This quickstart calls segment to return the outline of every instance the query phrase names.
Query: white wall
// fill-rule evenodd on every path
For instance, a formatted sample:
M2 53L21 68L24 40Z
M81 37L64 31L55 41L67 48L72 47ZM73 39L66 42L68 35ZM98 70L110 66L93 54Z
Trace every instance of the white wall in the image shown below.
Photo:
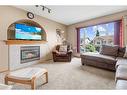
M0 40L0 71L4 71L8 69L8 54L7 56L8 52L8 48L5 43L6 42L4 42ZM0 34L1 36L1 31Z

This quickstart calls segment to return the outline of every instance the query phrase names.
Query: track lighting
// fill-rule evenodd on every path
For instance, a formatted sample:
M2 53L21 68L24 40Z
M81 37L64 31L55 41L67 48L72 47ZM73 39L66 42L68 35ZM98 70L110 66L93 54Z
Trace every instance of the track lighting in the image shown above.
M48 13L51 13L51 9L48 9Z
M45 9L45 7L43 5L42 8L43 12Z
M39 5L35 5L35 7L39 7Z
M41 7L42 8L42 12L43 11L47 10L49 14L50 12L51 14L51 9L45 6L41 5L35 5L35 7Z

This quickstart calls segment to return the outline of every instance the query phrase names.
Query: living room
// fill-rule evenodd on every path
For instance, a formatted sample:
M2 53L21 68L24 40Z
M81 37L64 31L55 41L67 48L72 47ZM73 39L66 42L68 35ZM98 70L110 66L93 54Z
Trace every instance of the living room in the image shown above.
M127 71L126 62L126 48L127 41L126 39L127 35L126 31L127 11L127 6L66 6L36 5L26 6L28 5L21 6L15 5L17 6L0 6L1 17L0 34L0 77L1 89L8 89L19 90L17 89L26 90L24 89L47 90L68 90L77 89L82 90L101 89L108 90L123 89L127 89L127 82L126 75ZM85 46L82 53L82 46L80 42L81 40L81 34L80 29L90 27L97 26L95 32L98 30L100 34L97 36L100 36L102 32L107 32L105 31L101 31L98 25L102 25L101 27L105 29L103 26L110 26L110 22L114 22L114 28L110 31L113 31L113 37L112 44L105 44L99 49L101 56L93 53L97 53L97 51L92 51L92 54L87 54ZM86 13L86 11L88 15L82 16L75 15L77 14ZM40 77L36 79L36 76L40 74L37 73L43 73ZM97 12L94 13L88 13L93 10ZM110 55L115 59L109 59L108 59ZM36 32L32 33L33 29L36 29ZM61 52L57 51L58 47ZM117 58L122 57L122 60ZM43 33L36 33L40 31ZM103 10L97 10L101 8ZM66 15L63 18L62 15ZM79 19L73 19L77 17ZM30 82L28 82L28 77L29 79ZM115 25L118 27L116 29ZM66 51L66 53L62 51ZM104 58L106 55L106 59ZM91 43L92 41L88 42Z

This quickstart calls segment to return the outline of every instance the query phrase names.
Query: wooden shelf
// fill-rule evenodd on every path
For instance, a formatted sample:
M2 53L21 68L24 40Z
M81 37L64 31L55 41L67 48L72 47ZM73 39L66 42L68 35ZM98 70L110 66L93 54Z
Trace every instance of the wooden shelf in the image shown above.
M5 41L7 45L11 45L22 44L42 44L48 42L43 40L41 41L34 41L22 40L7 40Z

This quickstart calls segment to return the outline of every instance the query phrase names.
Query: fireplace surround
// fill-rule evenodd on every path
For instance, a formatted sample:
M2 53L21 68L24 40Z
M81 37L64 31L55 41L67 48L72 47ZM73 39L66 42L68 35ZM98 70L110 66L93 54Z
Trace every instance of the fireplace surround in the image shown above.
M22 46L20 50L21 58L21 64L24 63L33 61L41 59L40 58L40 46Z

